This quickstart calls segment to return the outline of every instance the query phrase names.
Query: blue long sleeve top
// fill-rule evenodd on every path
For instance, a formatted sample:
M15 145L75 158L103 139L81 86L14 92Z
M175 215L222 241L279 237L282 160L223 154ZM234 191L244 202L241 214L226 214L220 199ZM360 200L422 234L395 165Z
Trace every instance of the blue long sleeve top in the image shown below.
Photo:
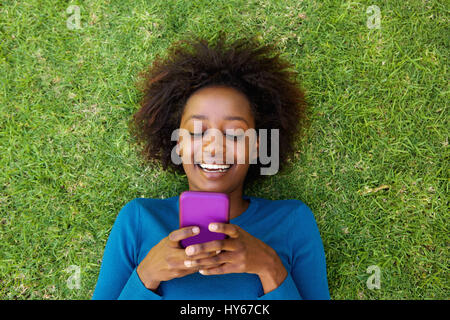
M98 279L92 299L119 299L136 300L141 299L200 300L204 299L219 300L265 300L330 299L327 280L325 254L319 231L314 216L309 207L299 200L271 200L250 196L242 197L250 200L249 208L240 215L230 221L273 248L279 256L288 273L284 281L274 290L265 294L258 276L254 274L238 273L219 275L203 275L196 273L162 282L155 292L145 288L136 271L137 266L146 256L150 250L172 231L179 228L178 208L179 196L166 199L137 198L127 203L120 211L112 228L106 245Z

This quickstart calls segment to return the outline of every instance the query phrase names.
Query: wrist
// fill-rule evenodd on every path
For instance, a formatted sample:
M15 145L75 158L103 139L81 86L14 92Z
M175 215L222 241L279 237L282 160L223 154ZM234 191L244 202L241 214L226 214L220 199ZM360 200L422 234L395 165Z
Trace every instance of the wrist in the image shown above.
M261 270L258 274L264 290L264 295L271 291L279 287L284 280L286 279L287 275L287 271L277 253L273 249L273 253L268 256L267 262L263 266Z
M146 288L152 291L157 291L155 290L159 287L160 281L158 281L154 280L147 276L142 272L142 268L141 265L138 265L138 266L136 269L138 276Z

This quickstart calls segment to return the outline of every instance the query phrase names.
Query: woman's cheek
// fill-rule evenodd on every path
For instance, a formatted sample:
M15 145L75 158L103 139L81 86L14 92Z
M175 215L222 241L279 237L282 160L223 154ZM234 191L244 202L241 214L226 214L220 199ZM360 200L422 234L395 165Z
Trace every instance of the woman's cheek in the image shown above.
M193 164L193 153L192 142L181 142L179 147L180 153L179 152L183 164Z
M225 156L225 164L234 164L236 163L235 158L236 151L234 143L227 140L225 143L225 148L224 152Z
M239 164L246 164L247 162L247 152L246 148L245 141L238 141L235 145L235 149L237 153L237 157L236 157L238 165Z
M242 164L250 164L250 157L255 158L256 158L257 154L257 150L256 145L255 143L251 141L249 137L245 137L245 139L243 139L237 142L235 146L235 152L237 152L237 163Z

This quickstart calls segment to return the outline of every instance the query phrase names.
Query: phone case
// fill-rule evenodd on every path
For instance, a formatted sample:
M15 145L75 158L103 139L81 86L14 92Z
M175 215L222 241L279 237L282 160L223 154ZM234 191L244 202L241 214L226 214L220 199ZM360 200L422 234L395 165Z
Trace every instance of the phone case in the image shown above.
M179 212L180 228L190 226L198 226L201 232L197 235L180 241L181 246L184 248L190 245L207 242L215 240L222 240L228 237L225 234L212 232L208 230L209 224L213 222L229 223L229 196L225 193L190 191L183 191L179 198Z

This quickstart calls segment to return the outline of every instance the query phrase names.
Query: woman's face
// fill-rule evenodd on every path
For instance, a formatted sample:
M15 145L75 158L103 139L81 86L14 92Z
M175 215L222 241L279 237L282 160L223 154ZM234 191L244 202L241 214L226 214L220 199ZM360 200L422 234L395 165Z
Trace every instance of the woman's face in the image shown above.
M250 142L257 152L258 141L243 136L246 130L255 128L254 118L251 112L250 105L245 95L232 88L226 87L209 87L200 89L190 96L186 104L180 123L180 129L185 129L191 134L200 133L196 136L190 135L179 138L179 153L183 161L183 167L188 179L190 190L230 193L242 187L250 164ZM221 170L207 165L210 164L221 164L229 167ZM237 130L226 136L226 129ZM256 153L252 153L252 162L256 157ZM196 129L194 133L194 124Z

